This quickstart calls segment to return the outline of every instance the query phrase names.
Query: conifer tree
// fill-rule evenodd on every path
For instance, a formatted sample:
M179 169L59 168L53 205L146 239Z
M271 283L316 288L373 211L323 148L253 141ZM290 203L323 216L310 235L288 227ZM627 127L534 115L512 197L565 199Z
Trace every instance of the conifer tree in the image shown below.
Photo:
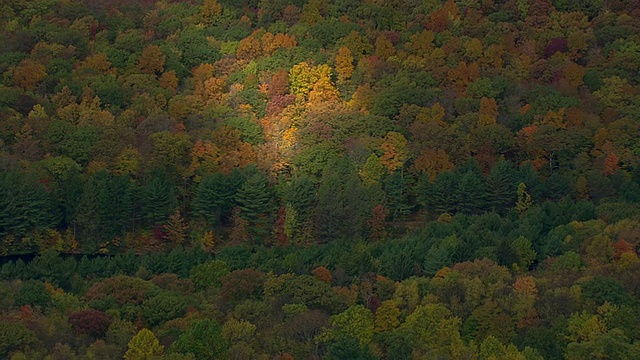
M262 239L266 236L270 234L273 214L275 207L274 195L264 174L254 169L249 171L251 172L245 182L236 194L236 201L240 211L240 215L248 224L248 229L250 233Z

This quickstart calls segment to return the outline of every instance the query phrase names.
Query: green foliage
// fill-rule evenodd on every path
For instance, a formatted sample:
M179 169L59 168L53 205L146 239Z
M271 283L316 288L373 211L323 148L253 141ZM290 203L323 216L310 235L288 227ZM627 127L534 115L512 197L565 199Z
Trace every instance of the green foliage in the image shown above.
M149 178L141 188L141 200L144 218L149 225L157 225L164 221L176 210L178 202L174 184L171 180L166 172L161 169L158 169L151 173Z
M195 190L192 204L193 210L191 214L202 217L210 223L214 225L219 225L223 217L225 218L229 216L235 194L238 189L229 177L224 176L221 172L210 175L205 175Z
M197 265L191 271L191 275L190 277L197 289L206 289L212 287L220 287L222 284L219 279L229 273L229 269L226 263L221 260L215 260L209 262Z
M17 306L28 305L45 309L51 302L51 296L49 292L46 288L43 282L35 280L31 280L23 282L18 291L15 295L15 302Z
M248 222L251 234L255 236L259 239L263 238L270 233L273 213L275 209L275 201L272 189L269 185L267 177L261 172L254 168L247 169L247 178L234 196L240 210L240 216Z
M197 320L191 324L188 330L179 337L171 346L169 350L172 353L193 354L197 360L202 360L215 358L224 359L228 357L228 345L222 335L222 327L214 320L204 319L206 320Z
M24 350L31 346L36 345L37 341L36 334L31 330L27 328L23 323L3 320L0 323L0 356L7 357L13 352L17 350Z

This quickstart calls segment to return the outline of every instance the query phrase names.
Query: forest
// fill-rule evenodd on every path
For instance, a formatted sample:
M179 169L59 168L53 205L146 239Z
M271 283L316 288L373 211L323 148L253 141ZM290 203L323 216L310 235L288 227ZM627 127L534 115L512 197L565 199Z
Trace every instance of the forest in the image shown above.
M256 359L260 360L337 359L424 359L527 360L640 359L640 0L110 0L5 0L0 7L0 359L21 360Z

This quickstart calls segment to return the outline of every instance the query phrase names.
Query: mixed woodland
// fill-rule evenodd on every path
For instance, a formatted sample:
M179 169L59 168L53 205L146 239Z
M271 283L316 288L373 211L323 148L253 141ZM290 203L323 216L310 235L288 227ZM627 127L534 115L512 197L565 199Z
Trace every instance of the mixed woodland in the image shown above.
M4 0L0 5L0 359L56 360L61 359L488 359L640 359L640 1L636 0L203 0Z

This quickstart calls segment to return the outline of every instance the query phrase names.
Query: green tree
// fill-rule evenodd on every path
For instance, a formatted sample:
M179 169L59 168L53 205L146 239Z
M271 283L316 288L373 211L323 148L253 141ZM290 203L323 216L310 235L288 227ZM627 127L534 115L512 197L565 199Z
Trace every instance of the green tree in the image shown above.
M299 221L305 221L311 216L314 205L316 201L316 189L314 183L311 178L305 175L294 177L288 185L283 196L287 203L291 204Z
M210 45L206 37L205 31L194 26L190 26L180 31L178 40L176 44L178 48L182 53L181 62L188 70L204 63L213 63L220 59L220 54L218 49ZM168 55L167 64L169 67L171 58L171 52L164 52Z
M444 306L440 304L430 304L426 305L419 305L407 318L405 322L397 331L406 336L413 349L414 357L423 358L456 357L462 355L464 345L460 336L460 319L452 316L451 312Z
M512 207L516 200L516 194L517 190L515 169L511 163L500 158L495 164L485 179L487 189L488 203L492 210L503 213Z
M43 230L57 224L61 217L60 210L56 205L52 195L36 177L34 173L26 173L15 169L0 174L0 236L5 236L9 234L20 237L34 230Z
M476 173L472 171L468 171L460 177L457 187L457 190L454 197L457 209L462 213L477 214L486 209L487 205L486 195L487 196L485 185L483 179Z
M327 349L327 352L324 358L330 360L340 360L344 359L359 360L373 360L377 358L372 352L368 345L362 345L356 337L344 335L340 337L329 345Z
M232 207L235 194L237 190L236 186L226 177L221 173L216 173L211 175L205 175L197 186L192 203L193 210L192 214L203 218L216 227L220 225L221 219L229 216Z
M181 296L175 295L167 292L163 292L154 297L147 300L142 304L142 311L145 318L151 326L157 326L162 324L169 320L175 319L184 315L187 304L186 300Z
M177 209L178 201L176 194L175 186L165 171L161 169L155 169L150 175L146 182L141 188L141 195L142 215L147 225L154 226L163 223Z
M197 320L171 345L170 350L171 353L193 354L197 360L220 359L228 358L228 345L222 334L222 328L215 320L207 319Z
M390 210L390 214L393 220L399 220L406 216L411 212L412 208L409 202L407 180L401 172L395 172L384 179L385 202L385 207Z
M219 260L215 260L194 266L193 270L192 268L190 277L197 289L203 290L210 287L218 287L222 286L220 279L221 278L229 273L229 269L225 261Z
M269 185L266 175L254 168L248 170L249 173L247 179L237 192L235 198L240 210L240 216L248 222L250 234L254 235L259 239L263 239L270 234L273 220L273 214L276 208L274 195L272 189Z
M368 198L367 193L359 177L346 159L342 158L335 161L328 165L323 174L322 183L318 190L318 201L316 209L316 230L320 239L324 242L342 238L355 240L362 237L366 221L374 205L370 202L377 199Z
M361 305L353 305L343 312L339 314L331 316L329 320L331 328L324 331L320 336L323 341L328 342L334 341L344 336L353 337L362 345L368 344L372 341L374 333L374 317L370 310Z
M514 255L512 267L517 271L526 272L533 263L535 261L537 253L532 249L532 244L530 240L523 236L521 236L514 240L511 244L511 249Z
M30 346L32 346L36 344L38 340L35 333L23 324L19 322L4 320L0 320L0 357L7 358L12 353L17 350L23 350Z

